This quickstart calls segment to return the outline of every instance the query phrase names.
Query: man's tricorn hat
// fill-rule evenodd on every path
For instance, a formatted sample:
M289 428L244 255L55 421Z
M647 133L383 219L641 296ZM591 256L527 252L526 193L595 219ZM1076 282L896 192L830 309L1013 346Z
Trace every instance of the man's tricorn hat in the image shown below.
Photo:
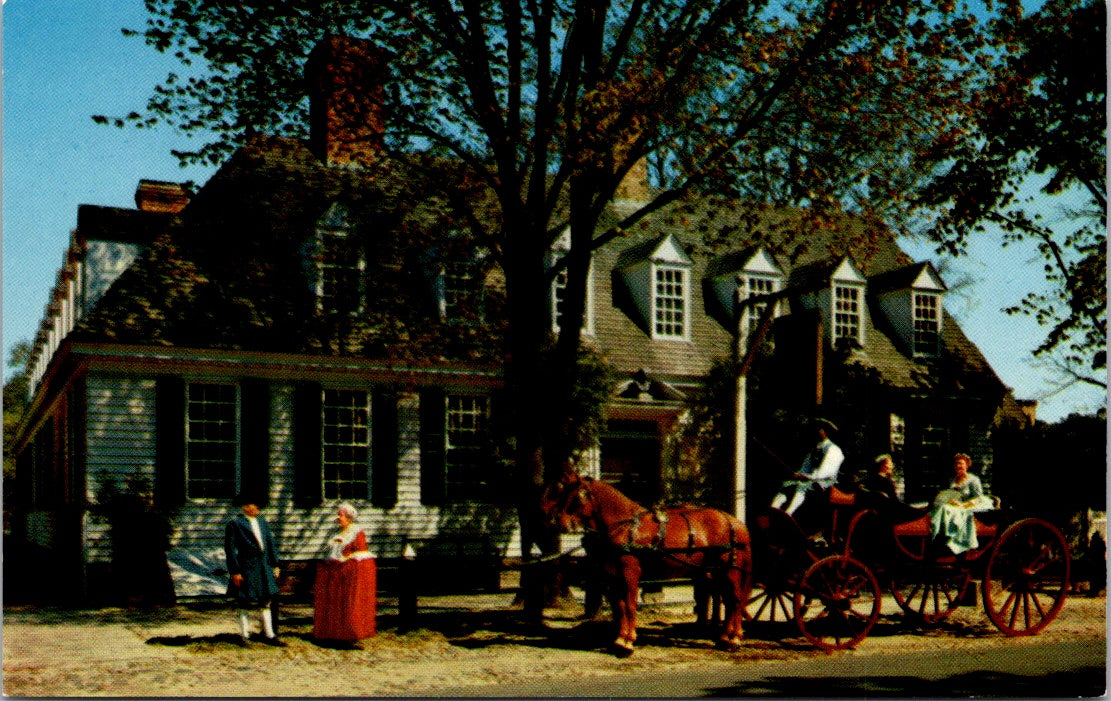
M266 498L252 491L244 491L237 494L234 498L232 502L234 506L242 506L248 504L254 504L260 507L266 505Z
M838 432L838 427L831 421L825 418L817 417L814 421L815 428L819 428L824 429L827 433L834 432Z

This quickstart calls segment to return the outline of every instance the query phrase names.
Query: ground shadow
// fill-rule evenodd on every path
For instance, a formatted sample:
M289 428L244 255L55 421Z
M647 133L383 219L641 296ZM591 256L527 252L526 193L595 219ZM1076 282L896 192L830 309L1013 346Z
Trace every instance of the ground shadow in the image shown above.
M751 696L846 698L890 698L901 697L950 698L998 697L1019 698L1048 697L1062 698L1103 696L1106 690L1105 668L1085 667L1075 670L1032 675L977 671L932 680L911 676L867 676L847 678L825 677L770 677L745 684L703 690L705 696L723 698Z
M378 612L377 627L379 632L400 636L421 632L439 633L448 644L467 649L482 649L498 645L515 645L535 648L609 652L615 633L614 625L608 616L586 620L574 608L550 610L543 624L528 621L519 607L476 610L426 607L419 609L415 619L403 619L395 611ZM719 629L689 620L676 622L667 614L647 612L638 627L638 647L714 650ZM982 638L999 634L988 623L950 620L928 626L903 615L880 616L868 636L876 638L910 634L932 637ZM795 622L750 621L745 623L744 648L790 652L816 651L815 647L803 637ZM280 637L301 640L324 649L353 649L346 643L316 639L312 634L313 617L309 606L297 605L282 609L276 623ZM149 638L147 644L177 646L195 644L234 645L237 641L229 608L229 632L210 636L164 636ZM88 623L110 624L127 618L133 622L136 614L118 611L89 615ZM191 613L179 611L172 619L188 623ZM199 610L211 612L215 606L208 605Z

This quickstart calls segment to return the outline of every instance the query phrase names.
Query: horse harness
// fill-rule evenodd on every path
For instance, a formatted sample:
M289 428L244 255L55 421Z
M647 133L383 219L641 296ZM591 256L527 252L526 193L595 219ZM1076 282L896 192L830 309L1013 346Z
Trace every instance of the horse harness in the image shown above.
M680 510L671 512L685 521L688 538L687 546L682 548L666 548L664 544L670 519L669 513L662 509L652 510L641 508L631 517L606 525L606 536L611 536L614 530L628 524L627 539L625 543L616 542L611 538L607 538L609 544L619 553L635 555L639 552L657 552L663 557L668 558L688 567L701 567L681 557L682 554L715 554L728 552L730 556L729 567L737 567L734 558L737 551L746 549L748 544L735 541L733 530L728 528L730 541L728 545L718 545L696 546L693 526L687 514ZM659 526L655 536L650 543L644 544L636 543L636 534L647 516L653 517ZM587 500L594 501L594 496L587 487L579 487L583 494L580 498L584 506ZM591 528L595 533L600 531L596 528Z

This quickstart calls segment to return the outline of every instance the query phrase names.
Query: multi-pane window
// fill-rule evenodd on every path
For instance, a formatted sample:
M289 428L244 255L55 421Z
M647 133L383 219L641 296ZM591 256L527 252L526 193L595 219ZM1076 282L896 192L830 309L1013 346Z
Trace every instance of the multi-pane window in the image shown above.
M488 398L484 396L464 395L449 395L447 399L447 418L445 456L445 492L451 500L486 500L491 493L487 440L488 420Z
M569 274L565 265L556 274L551 286L551 309L552 331L558 333L563 325L566 312L566 302ZM592 296L591 275L588 271L586 286L586 293L581 330L585 333L591 333L592 325L591 313ZM553 259L551 263L553 266L560 262L560 257L567 254L566 249L559 249L557 254L553 255Z
M914 329L914 354L920 356L932 356L938 353L940 325L940 299L938 295L930 293L914 293L913 315Z
M369 393L365 391L325 389L323 395L322 440L323 492L326 499L366 499L368 495L369 448Z
M233 385L205 383L190 383L187 387L187 426L186 449L187 493L189 498L229 499L235 495L237 484L238 454L237 387Z
M568 282L568 272L566 268L562 268L557 274L553 282L552 289L553 329L557 331L562 327L563 319L565 311L565 300Z
M748 298L775 293L778 287L777 278L768 276L748 275L744 283L744 297ZM762 316L768 305L768 302L761 302L746 307L744 312L746 317L744 321L748 337L752 338L758 327Z
M686 298L687 292L686 271L681 268L659 266L655 270L655 276L653 315L653 324L654 336L658 338L681 338L685 337L686 321Z
M857 343L861 343L862 311L862 289L856 286L842 285L835 285L833 289L834 296L833 305L833 340L835 345L843 339Z
M328 312L342 311L350 313L360 311L363 292L363 275L366 265L365 258L354 234L347 208L337 204L331 207L317 226L317 290L319 309Z
M478 277L475 263L468 261L455 261L445 264L443 274L443 318L448 321L464 321L473 320L478 311L477 301L479 292Z
M921 425L919 437L918 463L921 469L918 481L921 490L914 499L931 499L940 490L948 486L952 476L951 462L949 456L949 431L940 418Z

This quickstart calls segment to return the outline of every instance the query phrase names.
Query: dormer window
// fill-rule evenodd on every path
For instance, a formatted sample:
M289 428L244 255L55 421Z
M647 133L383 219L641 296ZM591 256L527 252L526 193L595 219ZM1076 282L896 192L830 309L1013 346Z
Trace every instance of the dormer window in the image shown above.
M721 321L732 334L742 331L751 339L759 327L760 322L769 302L744 303L747 299L773 294L783 289L785 277L783 270L769 253L761 247L728 253L712 262L708 273L716 301L723 313ZM773 302L773 316L778 316L780 312L779 303ZM763 342L770 342L770 337L765 336Z
M477 272L475 263L471 261L456 261L445 264L443 275L443 303L442 314L445 321L464 321L473 316L477 310L478 287Z
M941 315L941 306L940 295L934 293L915 291L913 295L913 346L915 356L932 357L937 355L939 346Z
M316 290L318 309L322 311L356 313L362 310L364 293L363 277L366 266L365 256L354 233L353 219L348 208L340 203L333 203L318 223L316 229Z
M841 346L846 341L858 345L862 344L862 315L863 287L858 285L840 284L833 284L833 342L835 346Z
M430 251L430 268L434 277L432 282L435 304L440 320L449 323L479 323L483 321L487 276L489 269L487 261L488 251L474 245L459 237L453 244L436 251Z
M740 293L744 298L748 298L772 294L779 290L781 278L777 276L749 274L743 277ZM750 339L756 331L764 312L768 306L768 302L761 302L744 307L744 318L742 322ZM778 309L773 311L773 315L778 314ZM778 306L778 301L771 304Z
M947 288L931 263L922 262L889 271L875 276L869 280L869 289L874 289L878 305L906 353L916 358L936 357L941 351L941 337L943 318L943 295Z
M624 252L619 260L619 269L625 285L645 330L653 340L686 341L690 339L691 270L692 262L671 234L638 245Z
M653 336L657 338L680 339L686 338L688 325L687 302L688 294L687 271L683 268L661 265L657 265L654 270L655 282L653 301Z
M565 265L556 274L551 286L550 306L551 326L553 332L558 334L562 326L566 291L568 282L568 272ZM593 334L593 260L587 275L587 283L583 322L581 332L587 334ZM556 243L548 258L548 266L549 270L562 262L569 251L569 229Z

